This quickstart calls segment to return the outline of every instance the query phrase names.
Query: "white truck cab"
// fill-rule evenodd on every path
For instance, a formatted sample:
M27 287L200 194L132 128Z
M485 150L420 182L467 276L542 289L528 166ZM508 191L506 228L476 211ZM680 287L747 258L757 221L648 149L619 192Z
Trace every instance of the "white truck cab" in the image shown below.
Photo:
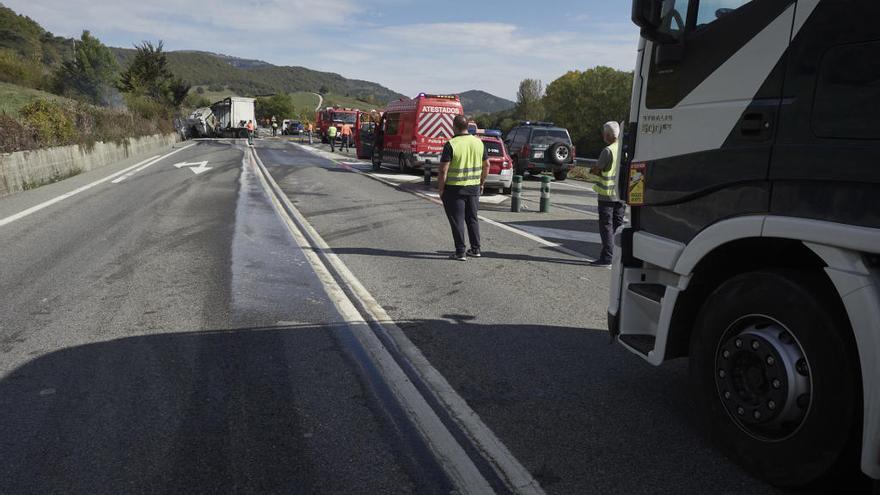
M623 346L656 366L677 357L688 357L696 403L709 435L726 453L758 477L781 486L799 486L830 479L855 480L864 474L880 479L880 128L873 120L880 112L880 2L871 0L633 0L633 21L643 29L635 71L630 117L623 143L626 159L619 174L621 193L631 206L631 224L616 235L608 328Z

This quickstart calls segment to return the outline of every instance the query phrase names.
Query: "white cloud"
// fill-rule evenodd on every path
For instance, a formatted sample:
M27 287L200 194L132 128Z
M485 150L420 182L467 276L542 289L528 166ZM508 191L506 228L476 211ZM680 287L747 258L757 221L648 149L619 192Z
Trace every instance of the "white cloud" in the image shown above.
M164 40L168 49L195 49L264 60L281 65L296 65L339 73L347 77L372 81L409 95L422 91L453 92L479 88L512 100L521 79L534 77L547 83L570 70L606 65L625 70L633 70L638 30L628 23L610 24L577 17L577 30L548 30L499 22L425 23L384 26L376 25L378 9L370 9L364 0L224 0L198 3L185 0L118 0L112 2L89 0L46 0L38 3L25 0L3 0L8 7L30 16L58 35L77 36L82 29L89 29L110 45L129 46L143 40Z

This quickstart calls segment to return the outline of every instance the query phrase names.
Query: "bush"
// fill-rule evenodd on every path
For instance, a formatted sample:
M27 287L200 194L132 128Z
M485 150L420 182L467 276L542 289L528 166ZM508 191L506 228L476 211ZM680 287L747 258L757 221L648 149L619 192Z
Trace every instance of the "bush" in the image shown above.
M34 138L33 133L18 122L4 113L0 113L0 153L8 153L36 148L36 144Z
M22 117L24 125L34 132L36 141L43 146L55 146L67 144L73 141L76 133L73 116L59 104L51 100L37 99L18 110Z
M11 152L45 147L78 144L85 147L91 147L97 142L109 142L122 143L131 138L160 134L167 134L175 132L171 117L166 109L160 105L156 106L150 102L136 101L137 109L140 113L128 110L103 108L83 103L79 103L71 107L64 107L54 101L42 100L35 100L20 110L21 119L18 121L4 114L0 114L0 152ZM144 117L144 113L154 115L153 117Z

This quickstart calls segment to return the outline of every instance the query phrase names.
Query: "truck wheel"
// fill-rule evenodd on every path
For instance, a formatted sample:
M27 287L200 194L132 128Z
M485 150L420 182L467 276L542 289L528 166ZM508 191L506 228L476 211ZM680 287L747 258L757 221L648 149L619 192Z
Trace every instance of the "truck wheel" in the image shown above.
M245 130L240 130L238 134L239 138L247 138L248 136L248 132Z
M502 194L505 195L511 195L512 191L512 188L510 187L503 187L501 191Z
M568 174L568 170L560 170L554 171L554 177L556 181L565 181L567 178Z
M399 171L402 173L408 173L412 171L412 169L409 165L408 159L404 156L402 154L399 158Z
M856 473L861 415L860 380L854 344L849 326L834 302L840 297L822 281L823 274L799 271L761 272L741 274L725 282L709 296L700 311L691 337L690 358L690 378L695 394L697 417L704 421L709 437L733 459L759 478L779 486L799 486Z

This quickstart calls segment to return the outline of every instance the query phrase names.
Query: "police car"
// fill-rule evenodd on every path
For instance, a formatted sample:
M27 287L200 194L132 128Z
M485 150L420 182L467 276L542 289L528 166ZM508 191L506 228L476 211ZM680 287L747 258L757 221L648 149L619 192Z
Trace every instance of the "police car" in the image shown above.
M485 183L485 188L494 188L501 189L504 194L510 194L513 175L513 168L512 161L501 138L501 132L496 130L476 130L475 135L482 140L486 148L489 159L490 165L489 173Z

